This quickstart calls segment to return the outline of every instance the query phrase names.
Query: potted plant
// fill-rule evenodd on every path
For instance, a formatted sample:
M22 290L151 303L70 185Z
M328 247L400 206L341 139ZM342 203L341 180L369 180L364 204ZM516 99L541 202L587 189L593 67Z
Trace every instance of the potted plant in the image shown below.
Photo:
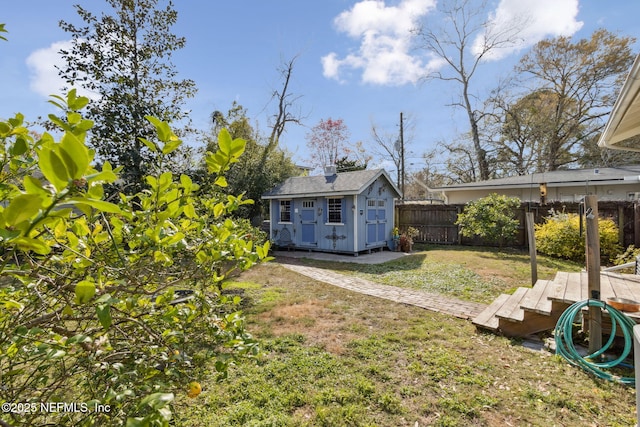
M399 236L399 247L402 252L412 252L412 247L414 242L413 239L418 236L419 232L416 228L412 227L408 227L408 229Z
M401 250L400 249L399 242L400 236L399 229L398 227L394 227L392 231L392 250L397 251Z

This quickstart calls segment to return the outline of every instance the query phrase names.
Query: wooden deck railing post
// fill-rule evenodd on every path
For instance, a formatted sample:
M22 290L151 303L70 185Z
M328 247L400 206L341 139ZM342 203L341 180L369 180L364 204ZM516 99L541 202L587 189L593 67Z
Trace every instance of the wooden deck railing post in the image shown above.
M531 280L533 286L537 281L537 269L536 246L534 228L534 216L533 212L526 212L526 222L527 236L530 256L531 268Z
M597 196L588 194L585 198L586 240L586 263L588 278L588 298L593 299L600 300L600 247L598 221L598 207ZM592 353L602 348L602 338L601 321L602 315L600 307L589 307L588 317L589 321L589 352Z
M633 329L634 355L635 378L636 388L640 383L640 325L635 325ZM637 426L640 427L640 393L636 392L636 412Z

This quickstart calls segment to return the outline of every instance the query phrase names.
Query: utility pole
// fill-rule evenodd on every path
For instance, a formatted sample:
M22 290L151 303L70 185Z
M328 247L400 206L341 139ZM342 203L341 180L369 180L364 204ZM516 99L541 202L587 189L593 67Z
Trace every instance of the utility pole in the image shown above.
M403 114L404 113L400 112L400 144L401 166L401 191L402 195L401 200L405 200L405 156L404 149L403 126Z

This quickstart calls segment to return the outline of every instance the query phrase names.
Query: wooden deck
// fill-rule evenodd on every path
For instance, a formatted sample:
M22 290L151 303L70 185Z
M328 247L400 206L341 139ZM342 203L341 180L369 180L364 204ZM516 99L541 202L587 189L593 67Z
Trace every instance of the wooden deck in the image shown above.
M573 273L559 272L553 280L540 280L532 287L520 287L511 295L502 294L472 321L477 328L491 331L513 337L521 337L554 328L561 314L571 305L576 302L588 299L588 276L586 272ZM640 302L640 275L622 274L611 272L601 272L601 300L605 301L609 298L624 298ZM640 324L640 312L635 313L624 313Z

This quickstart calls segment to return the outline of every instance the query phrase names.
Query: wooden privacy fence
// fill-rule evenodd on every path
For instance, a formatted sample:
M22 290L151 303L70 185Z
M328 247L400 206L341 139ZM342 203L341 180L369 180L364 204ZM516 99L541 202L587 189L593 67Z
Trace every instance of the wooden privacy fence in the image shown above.
M477 238L468 238L460 236L458 227L455 223L458 214L464 210L464 205L416 204L412 203L396 204L396 215L397 225L402 231L410 227L416 228L420 234L413 241L421 243L452 244L485 245L486 243ZM632 245L640 248L640 205L638 201L633 202L617 201L602 201L598 203L599 217L613 220L619 228L619 242L625 247ZM527 246L525 222L526 212L533 212L535 223L543 223L552 211L581 214L583 207L580 203L554 202L542 205L537 203L523 203L516 212L516 216L520 223L514 246Z

